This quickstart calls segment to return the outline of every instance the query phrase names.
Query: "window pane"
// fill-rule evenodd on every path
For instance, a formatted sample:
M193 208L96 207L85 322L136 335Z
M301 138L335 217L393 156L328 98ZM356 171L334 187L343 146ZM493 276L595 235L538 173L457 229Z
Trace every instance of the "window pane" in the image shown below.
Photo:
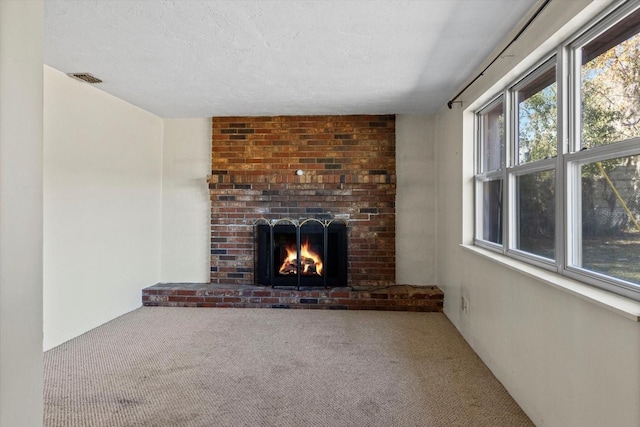
M575 260L578 266L597 272L640 284L640 156L636 155L581 165L582 216L582 259Z
M517 92L518 124L518 162L520 164L557 156L557 95L555 67L553 67L529 83Z
M581 85L582 111L582 147L589 148L640 136L640 34L640 11L635 13L585 46L582 50Z
M488 110L484 111L480 114L481 122L481 129L483 164L482 172L500 170L504 164L505 138L503 103L504 102L500 101Z
M499 180L485 181L482 186L483 208L482 216L483 220L483 229L481 238L487 241L500 244L502 243L502 215L503 179L497 179Z
M523 175L516 178L517 198L517 241L516 245L518 249L540 256L555 259L555 170L549 170Z

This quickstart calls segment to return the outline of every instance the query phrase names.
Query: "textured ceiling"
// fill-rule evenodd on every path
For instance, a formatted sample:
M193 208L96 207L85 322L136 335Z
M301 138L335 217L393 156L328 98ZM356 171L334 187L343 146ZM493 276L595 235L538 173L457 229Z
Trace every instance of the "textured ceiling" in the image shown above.
M200 117L236 115L361 114L432 113L444 105L505 36L535 4L535 0L309 1L149 1L45 0L44 63L63 72L88 72L105 81L96 87L162 117Z

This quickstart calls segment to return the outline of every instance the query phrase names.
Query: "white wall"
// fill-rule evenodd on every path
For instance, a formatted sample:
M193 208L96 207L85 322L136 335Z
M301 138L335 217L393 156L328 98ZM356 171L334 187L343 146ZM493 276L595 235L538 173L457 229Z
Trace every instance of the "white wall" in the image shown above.
M164 130L162 190L162 257L161 282L209 282L210 256L210 201L206 176L211 174L211 118L200 119L164 119Z
M161 211L161 182L163 123L162 119L84 83L72 79L52 68L44 66L44 348L48 349L100 325L141 305L141 289L156 283L160 280Z
M43 5L41 1L22 2L18 1L1 1L0 6L0 426L41 426L43 413L42 384L42 151L43 138L42 113L42 31Z
M397 173L396 204L396 281L401 284L422 285L435 285L435 272L436 258L435 245L436 235L435 228L436 220L435 216L436 208L434 149L435 116L400 115L396 117L396 151Z
M444 107L437 116L436 151L438 205L437 284L445 291L445 312L465 338L526 412L538 426L579 427L598 426L636 427L640 425L640 324L620 315L462 248L460 243L471 243L473 210L473 134L473 113L464 110L484 92L504 84L502 77L522 72L525 65L535 60L527 55L540 56L544 49L534 49L549 38L559 41L608 2L575 1L552 2L531 29L524 34L512 51L515 55L499 62L462 97L463 108L456 104L451 111ZM460 295L465 295L469 301L469 313L462 313L460 309Z

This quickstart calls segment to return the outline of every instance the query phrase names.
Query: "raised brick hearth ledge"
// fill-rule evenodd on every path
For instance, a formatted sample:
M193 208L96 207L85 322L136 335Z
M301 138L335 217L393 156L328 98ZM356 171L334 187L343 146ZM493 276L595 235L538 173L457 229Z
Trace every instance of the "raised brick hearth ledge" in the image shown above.
M373 288L304 288L300 289L279 287L275 288L250 285L235 285L227 286L219 284L199 283L160 283L142 290L142 301L144 306L199 307L265 308L371 310L429 312L442 312L444 295L437 286L421 286L399 285Z

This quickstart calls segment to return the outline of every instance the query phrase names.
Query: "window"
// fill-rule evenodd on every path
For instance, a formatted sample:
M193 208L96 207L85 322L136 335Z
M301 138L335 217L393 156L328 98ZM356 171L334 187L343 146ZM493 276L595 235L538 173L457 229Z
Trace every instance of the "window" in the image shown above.
M552 61L513 89L516 101L518 130L516 137L518 158L518 165L557 156L557 98L556 69Z
M530 255L555 260L555 229L556 217L555 200L557 141L557 93L555 56L510 88L509 93L513 99L514 110L513 119L516 123L514 136L514 157L507 171L514 186L512 193L514 208L511 249L522 252L525 257Z
M503 204L503 191L504 183L502 170L505 162L505 140L504 103L501 96L479 113L481 156L478 167L483 174L478 186L482 201L481 236L483 240L497 244L502 244Z
M516 236L515 247L522 251L553 260L555 255L555 170L544 170L542 171L525 174L516 177L516 186L515 190L516 198L516 213L515 217L516 223Z
M594 38L583 46L576 46L573 51L577 62L581 64L579 86L581 102L581 148L590 148L601 145L613 143L640 136L640 42L640 11L636 11L621 21L617 25Z
M609 290L640 300L640 9L637 2L628 2L561 46L549 57L513 83L477 113L476 220L476 244ZM567 82L560 87L558 81Z
M590 161L579 164L577 170L577 183L580 188L581 202L580 217L581 227L575 230L574 256L570 264L576 267L640 284L640 230L638 222L640 195L640 179L638 171L640 155L633 155L601 161Z
M480 113L481 120L482 144L482 161L481 168L483 172L487 172L499 170L504 166L505 142L505 132L503 102L501 97Z

